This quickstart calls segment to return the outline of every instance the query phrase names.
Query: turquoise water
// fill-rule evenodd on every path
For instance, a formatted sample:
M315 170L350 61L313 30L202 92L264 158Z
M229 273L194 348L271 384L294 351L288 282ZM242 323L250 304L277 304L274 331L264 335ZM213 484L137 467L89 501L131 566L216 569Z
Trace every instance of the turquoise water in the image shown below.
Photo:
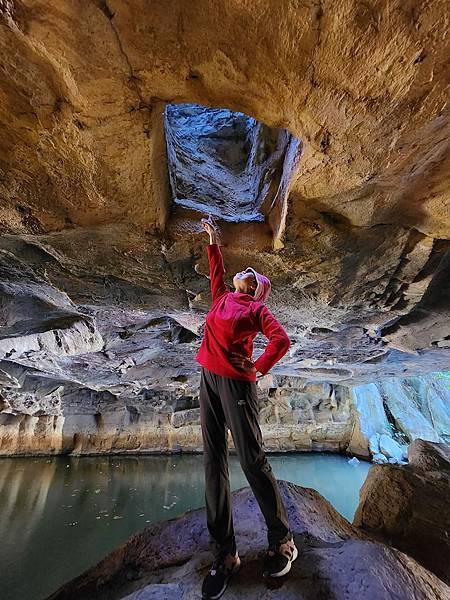
M204 506L203 455L178 455L170 456L47 458L0 458L0 599L5 600L41 600L64 583L94 564L135 532L156 521L172 518L188 510ZM362 462L355 466L349 465L345 457L329 454L300 453L296 454L267 455L275 476L317 490L333 504L336 509L348 519L352 520L358 501L359 490L366 477L370 464ZM230 456L230 476L232 490L248 485L236 456Z

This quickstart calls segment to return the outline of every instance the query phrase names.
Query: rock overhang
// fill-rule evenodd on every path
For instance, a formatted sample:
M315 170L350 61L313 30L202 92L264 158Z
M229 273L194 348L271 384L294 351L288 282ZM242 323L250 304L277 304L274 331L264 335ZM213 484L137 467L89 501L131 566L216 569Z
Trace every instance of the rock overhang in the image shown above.
M445 2L434 0L419 14L408 13L385 1L372 10L350 1L342 11L307 3L278 10L275 2L263 9L221 2L197 12L194 5L172 0L169 11L149 3L86 3L76 12L69 1L57 5L41 0L31 7L26 3L9 3L1 9L1 36L4 82L0 126L5 142L0 159L0 222L7 235L2 238L2 262L7 264L20 254L24 285L38 271L38 285L52 285L100 318L118 304L131 310L183 309L186 319L209 308L205 237L198 223L201 214L171 202L166 156L163 115L169 104L195 103L244 113L270 127L287 130L304 142L303 154L281 209L263 220L245 223L222 222L226 265L230 272L252 264L276 283L270 306L293 338L293 352L280 366L284 373L338 379L395 375L403 368L428 371L448 367L448 259L450 233L448 203L449 120L446 93ZM316 329L332 329L323 339Z

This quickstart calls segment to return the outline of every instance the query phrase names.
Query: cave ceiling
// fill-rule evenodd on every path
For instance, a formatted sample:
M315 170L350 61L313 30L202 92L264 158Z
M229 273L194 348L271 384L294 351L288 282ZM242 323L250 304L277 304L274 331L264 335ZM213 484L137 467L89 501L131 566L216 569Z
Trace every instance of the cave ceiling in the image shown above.
M148 2L142 0L90 1L0 0L0 355L3 372L8 363L36 369L55 377L113 388L130 366L136 369L129 381L136 385L144 376L161 378L195 370L194 351L210 301L205 233L199 224L203 207L174 201L169 173L164 118L169 106L189 104L238 112L260 123L262 133L281 153L269 166L275 175L255 218L234 220L229 208L221 223L228 284L236 271L251 265L271 278L274 287L269 306L286 328L294 344L279 367L280 372L326 381L345 381L450 368L450 174L448 85L449 79L449 2L370 1L313 2L221 0ZM130 359L132 337L144 354ZM107 374L115 354L115 378ZM47 332L64 331L48 342Z

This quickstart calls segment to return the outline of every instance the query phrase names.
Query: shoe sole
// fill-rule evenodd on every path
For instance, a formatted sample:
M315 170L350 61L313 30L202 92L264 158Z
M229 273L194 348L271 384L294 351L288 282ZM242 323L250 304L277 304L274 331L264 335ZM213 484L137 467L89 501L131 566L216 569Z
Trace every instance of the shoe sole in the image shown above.
M289 561L285 568L279 572L278 573L268 574L265 576L276 577L280 577L286 574L290 571L292 564L293 561L297 559L298 553L296 546L294 546L292 558Z
M209 595L202 595L202 600L217 600L223 595L227 588L231 577L237 573L240 570L241 566L241 562L239 559L239 562L235 567L226 580L222 589L221 589L219 593L213 596Z

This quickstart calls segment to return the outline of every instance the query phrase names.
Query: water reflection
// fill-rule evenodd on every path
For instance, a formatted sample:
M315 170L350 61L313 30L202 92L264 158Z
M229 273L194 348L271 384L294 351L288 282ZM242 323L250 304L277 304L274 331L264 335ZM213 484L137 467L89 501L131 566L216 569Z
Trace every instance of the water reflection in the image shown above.
M0 597L4 600L41 600L60 585L93 564L136 531L153 522L174 517L188 510L204 506L203 455L184 455L180 456L47 458L0 459ZM358 501L358 493L370 465L365 463L356 466L348 465L347 460L341 456L312 454L269 455L276 477L317 489L345 516L351 520ZM230 478L233 491L248 484L235 456L230 456Z

